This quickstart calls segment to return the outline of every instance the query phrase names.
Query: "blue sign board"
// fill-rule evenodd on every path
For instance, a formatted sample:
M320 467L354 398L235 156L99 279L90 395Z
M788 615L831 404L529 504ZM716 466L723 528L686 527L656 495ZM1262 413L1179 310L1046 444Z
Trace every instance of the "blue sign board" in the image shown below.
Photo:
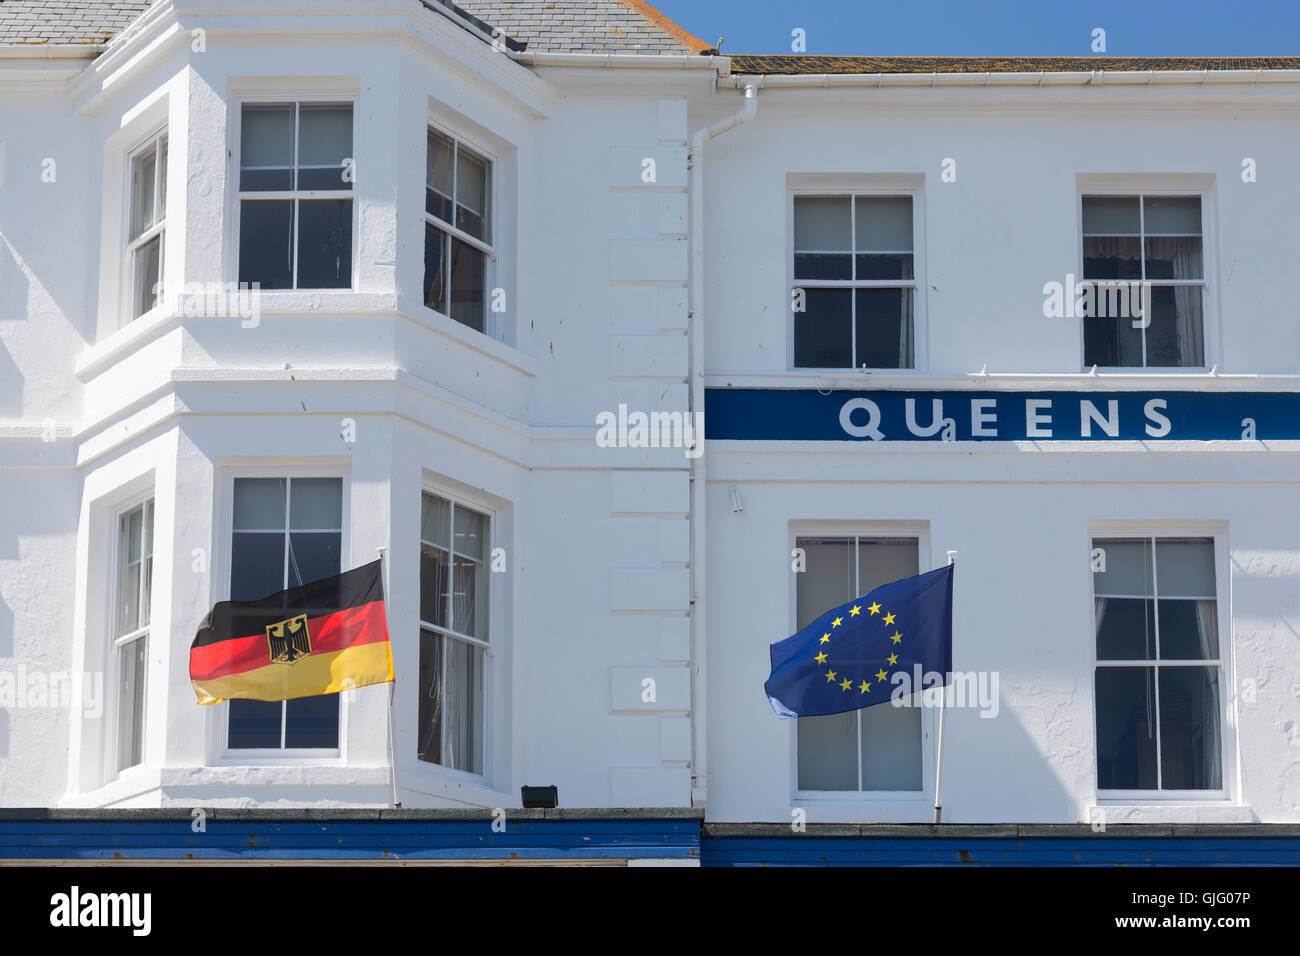
M707 388L705 402L705 440L848 441L1082 441L1275 440L1300 438L1300 392L1086 391L937 391Z

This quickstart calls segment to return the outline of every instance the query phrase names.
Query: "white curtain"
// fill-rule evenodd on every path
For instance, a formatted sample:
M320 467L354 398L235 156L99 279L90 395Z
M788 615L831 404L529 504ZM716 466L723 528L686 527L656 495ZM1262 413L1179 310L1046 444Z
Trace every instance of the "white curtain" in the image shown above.
M914 352L914 290L904 289L902 293L902 314L900 318L900 327L898 368L911 368L915 365L913 360Z

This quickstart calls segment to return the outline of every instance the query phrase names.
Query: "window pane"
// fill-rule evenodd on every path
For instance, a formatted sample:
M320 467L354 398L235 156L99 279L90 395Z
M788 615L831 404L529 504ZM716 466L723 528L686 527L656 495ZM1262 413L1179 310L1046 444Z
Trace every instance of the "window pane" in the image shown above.
M447 315L446 283L447 242L449 237L441 231L426 224L424 284L424 303L427 307Z
M420 760L435 763L441 763L442 747L442 674L443 636L434 632L423 629L420 634L420 650L418 684L419 698L417 725L417 755Z
M1138 235L1141 229L1138 196L1126 196L1124 197L1084 197L1082 202L1083 216L1083 234L1088 235Z
M422 544L420 555L420 620L442 627L447 627L449 623L448 612L450 577L450 557L444 549Z
M274 105L246 104L242 107L241 138L241 164L240 189L244 191L269 190L287 190L293 188L292 174L294 129L294 105ZM271 167L259 169L253 167Z
M339 574L341 569L341 532L322 532L316 533L294 532L289 535L290 547L288 573L288 586L293 587Z
M1198 237L1167 237L1163 238L1149 238L1145 239L1146 279L1203 279L1202 240Z
M159 221L165 218L167 194L167 168L168 142L165 136L160 141L160 166L158 178L158 212L157 217Z
M916 575L919 571L919 544L916 538L859 538L858 543L858 586L853 597L863 595L882 585Z
M1113 367L1141 367L1143 363L1143 330L1133 328L1133 319L1121 317L1085 317L1084 322L1085 352L1084 364L1088 366Z
M798 538L797 545L805 551L806 570L796 575L796 629L802 629L826 611L855 597L855 571L853 561L853 542L851 538Z
M461 641L450 640L447 646L445 692L445 705L443 709L444 739L443 765L471 773L482 773L482 732L481 709L482 649Z
M351 288L352 226L352 200L301 200L299 204L298 289Z
M292 287L293 267L292 255L293 205L292 201L253 201L245 200L240 203L240 227L239 282L248 284L259 283L261 289L286 289Z
M132 160L132 199L130 237L132 241L155 224L155 199L157 151L153 146Z
M152 577L154 502L150 500L143 505L143 516L141 546L142 553L141 566L142 582L140 594L140 626L147 626L150 621Z
M162 248L162 235L161 233L134 251L132 318L137 318L156 306L159 302L161 290L159 286Z
M486 556L487 516L464 507L457 506L455 510L455 539L453 548L456 553L483 560Z
M858 197L855 202L856 251L861 252L892 252L909 251L913 249L913 222L911 197Z
M268 748L279 749L281 745L281 726L284 703L279 701L271 702L237 698L229 700L228 746L233 749L256 748Z
M1146 329L1147 365L1155 367L1198 367L1204 365L1201 306L1202 289L1195 286L1157 286L1152 289L1151 325Z
M1199 236L1201 232L1201 206L1199 197L1156 197L1148 196L1143 199L1144 232L1147 236L1158 235L1192 235Z
M292 699L285 702L285 748L321 748L334 749L338 747L338 732L339 694L327 694L318 696Z
M143 528L142 509L136 509L121 516L119 524L118 596L117 600L118 616L116 636L121 636L132 632L141 626L140 587L142 568L140 562Z
M795 312L794 325L795 367L846 368L852 366L852 289L805 289L805 312Z
M1217 632L1217 603L1212 600L1171 600L1161 599L1158 604L1160 643L1160 658L1168 660L1200 660L1217 659L1219 655Z
M1191 597L1210 599L1216 598L1213 538L1187 538L1183 539L1161 539L1156 542L1156 561L1160 594L1164 596Z
M913 314L912 310L913 294L911 289L856 289L856 350L854 368L913 368Z
M862 789L869 791L879 790L919 791L923 788L922 767L922 707L896 708L889 704L881 704L858 711L861 722ZM882 690L890 685L881 685Z
M1159 670L1161 754L1161 789L1218 789L1222 787L1219 711L1219 681L1217 667L1164 667Z
M344 160L353 157L352 107L348 105L326 104L304 104L300 106L298 156L299 168L298 189L351 189L351 183L344 180ZM327 167L314 169L300 167Z
M1136 237L1103 237L1085 236L1083 240L1084 264L1084 279L1142 279L1141 240Z
M852 279L853 257L847 253L838 254L820 253L796 253L794 257L794 278L805 280L848 280Z
M426 167L426 209L428 213L437 217L450 224L452 220L453 162L454 149L452 140L431 129L428 134Z
M425 492L422 497L421 538L423 542L439 545L445 548L450 548L449 530L450 526L450 505L445 499Z
M1156 653L1155 603L1152 599L1101 597L1095 599L1096 635L1097 656L1098 660L1154 660Z
M284 530L286 516L287 478L239 478L234 481L233 529L237 531L258 530Z
M283 533L236 532L232 536L231 601L255 601L285 588L285 537Z
M490 199L490 165L488 161L460 145L457 151L457 217L456 226L465 232L485 242L490 241L488 212Z
M827 251L848 252L852 250L850 201L848 197L794 197L794 247L796 251Z
M484 563L453 555L453 579L451 629L483 640L488 639L488 587L486 577L486 567Z
M452 252L450 281L451 287L451 318L480 332L484 331L485 284L486 257L484 253L457 239L451 239Z
M290 490L290 527L297 530L341 529L342 521L342 481L338 478L293 478Z
M856 279L863 280L913 279L913 254L903 254L857 254L856 259Z
M1096 670L1096 692L1098 787L1102 789L1157 789L1155 728L1154 668L1101 667Z
M850 712L836 715L797 718L798 754L798 788L802 790L852 791L858 790L857 712Z
M147 641L144 637L118 648L118 688L117 769L121 770L140 763L142 759L144 688Z
M1095 595L1154 596L1154 580L1150 539L1093 539L1092 548L1101 551L1105 570L1094 572L1093 583Z

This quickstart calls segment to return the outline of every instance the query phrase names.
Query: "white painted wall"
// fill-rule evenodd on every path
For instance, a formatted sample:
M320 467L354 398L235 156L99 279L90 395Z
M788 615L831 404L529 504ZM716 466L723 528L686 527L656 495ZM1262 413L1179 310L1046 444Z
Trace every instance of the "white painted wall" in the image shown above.
M696 468L707 489L692 530L688 462L681 449L599 449L592 440L599 411L687 409L687 140L741 102L706 70L521 68L430 12L389 4L363 23L329 19L314 36L274 5L263 17L212 14L176 0L183 31L167 15L123 40L77 78L34 69L0 88L5 171L0 207L0 669L102 671L111 513L123 499L152 488L159 509L145 765L117 778L104 770L105 723L58 706L0 712L0 805L383 805L389 799L385 687L344 694L341 757L309 764L230 764L217 746L220 710L195 706L186 670L188 644L208 605L227 596L229 476L242 468L327 469L347 480L346 564L363 564L388 544L403 804L516 806L520 784L558 784L562 806L684 805L705 790L712 820L788 820L793 802L791 725L773 718L761 692L769 644L792 630L791 522L911 522L929 535L928 566L959 548L957 667L1002 672L1001 717L951 716L945 806L951 821L1084 819L1094 798L1089 581L1084 562L1090 521L1208 522L1224 536L1236 676L1259 679L1258 703L1239 707L1230 734L1236 768L1231 806L1124 810L1139 819L1300 819L1295 694L1295 449L1165 448L887 448L712 445ZM757 119L705 146L703 337L706 384L815 384L786 370L787 176L876 172L924 179L929 367L897 385L981 367L1056 375L1080 371L1078 327L1041 318L1041 284L1076 268L1075 177L1095 173L1180 173L1211 178L1216 220L1212 324L1221 371L1295 373L1300 340L1290 313L1284 231L1300 195L1278 170L1296 147L1289 86L1241 98L1186 87L1133 97L1132 91L761 94ZM263 294L259 325L161 312L123 326L118 301L122 151L166 119L171 140L167 278L174 283L234 279L232 127L241 93L309 90L358 97L354 290ZM509 570L495 577L488 772L474 779L415 760L418 506L421 487L445 488L492 512ZM433 120L494 155L497 174L498 284L507 291L513 347L469 331L421 306L425 127ZM692 665L691 537L706 542L708 668ZM861 801L809 808L809 820L928 820L924 803L889 808ZM692 718L707 704L708 776L692 779ZM1239 152L1259 161L1260 183L1239 183ZM958 184L936 181L943 157L958 158ZM40 158L58 157L58 182L39 182ZM207 29L205 51L190 47L193 27ZM729 485L740 488L745 510L731 512ZM357 441L342 440L342 419L356 421Z

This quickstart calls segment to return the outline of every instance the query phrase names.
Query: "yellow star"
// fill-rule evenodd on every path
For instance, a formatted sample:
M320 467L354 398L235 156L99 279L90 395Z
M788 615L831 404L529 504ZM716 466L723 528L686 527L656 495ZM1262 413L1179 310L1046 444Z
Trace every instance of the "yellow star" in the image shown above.
M830 639L829 633L825 633L818 643L828 643Z
M891 613L887 613L883 619L886 626L892 625L894 623L895 615Z
M860 686L860 693L870 692L871 686L867 681L863 681Z
M888 674L882 669L875 674L880 682L886 679Z
M828 671L827 676L827 682L834 682L836 678L836 672L832 671Z
M890 637L890 640L895 644L901 643L901 633L896 631L895 634Z
M841 686L843 690L847 690L851 687L852 681L846 678L841 682Z
M891 665L895 665L897 663L898 655L896 654L892 654L888 657L888 661Z
M842 622L842 618L836 618L832 623L832 628L840 626Z
M878 614L881 606L877 603L873 603L869 608L872 615Z
M860 606L854 605L850 611L850 616L857 616L860 612L861 609Z
M827 656L824 652L818 654L815 659L819 664L826 662Z

